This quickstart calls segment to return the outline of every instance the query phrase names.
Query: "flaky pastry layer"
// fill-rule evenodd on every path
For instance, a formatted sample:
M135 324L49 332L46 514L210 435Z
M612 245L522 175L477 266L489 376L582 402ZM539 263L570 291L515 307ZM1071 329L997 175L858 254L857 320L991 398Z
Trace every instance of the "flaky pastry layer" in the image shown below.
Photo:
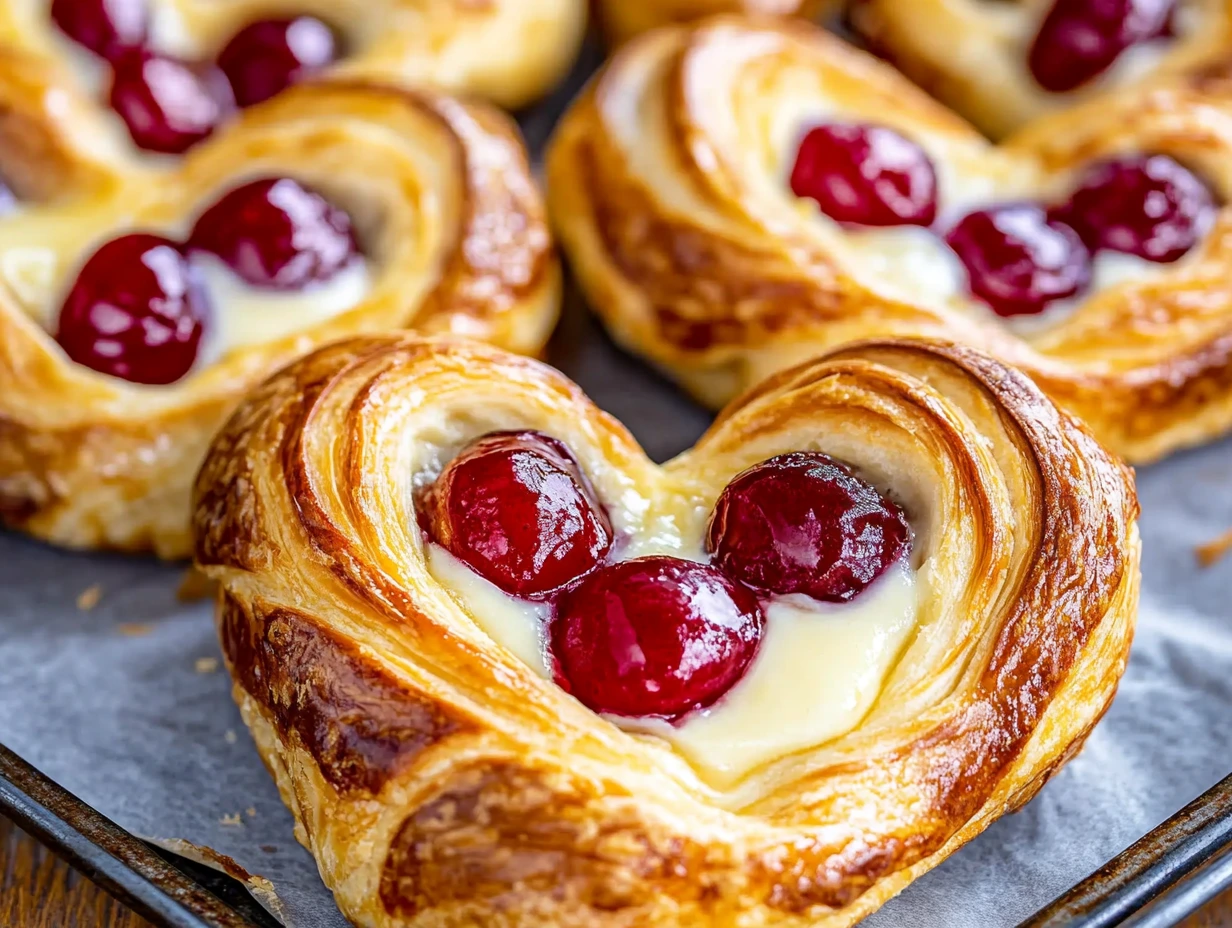
M1016 332L972 300L931 301L902 283L904 269L891 261L878 273L858 265L855 239L793 197L783 173L784 117L805 126L814 111L892 126L923 145L939 168L942 197L989 187L1003 197L1056 196L1091 161L1125 151L1163 152L1197 168L1225 205L1232 195L1232 90L1226 78L1211 75L1128 91L1036 121L997 147L885 65L808 24L719 17L699 26L660 30L627 45L575 103L556 132L547 159L549 209L583 291L616 339L660 366L706 404L717 407L773 371L855 339L900 335L940 336L977 346L1030 373L1056 400L1085 419L1102 441L1130 460L1146 461L1224 433L1232 426L1232 211L1223 205L1206 237L1183 260L1090 292L1064 317L1028 333Z
M1044 90L1032 76L1028 63L1029 50L1054 0L1018 0L1012 3L991 3L981 0L851 0L850 20L862 38L903 72L994 138L1001 138L1031 120L1088 101L1112 90L1197 75L1210 68L1224 69L1232 53L1232 3L1227 0L1192 0L1179 4L1172 34L1124 52L1108 71L1073 91L1057 93Z
M596 15L605 37L614 42L623 42L643 32L666 25L687 23L722 13L737 13L770 16L820 17L838 10L844 5L842 0L595 0Z
M363 928L462 926L848 926L865 916L1007 811L1024 804L1080 746L1109 704L1127 661L1138 591L1137 503L1130 473L1026 378L975 350L944 343L893 341L857 345L779 374L729 407L694 448L661 467L561 374L543 365L472 342L376 336L329 345L286 368L249 396L215 440L195 487L196 563L220 584L217 619L237 703L342 912ZM492 429L542 429L567 443L614 519L677 524L710 507L726 482L749 464L789 450L818 450L838 456L902 502L914 527L920 621L867 716L847 735L770 762L723 790L708 785L663 741L626 732L590 711L497 643L428 570L412 494L465 443Z
M318 189L351 214L372 278L362 302L326 321L289 336L226 352L173 386L147 387L108 377L70 361L49 333L23 311L13 291L0 284L0 516L6 524L61 545L155 551L166 558L189 554L189 489L210 438L248 389L291 358L338 337L409 327L484 338L511 350L536 354L543 348L559 314L559 270L539 196L516 125L486 105L370 84L339 82L301 85L243 113L219 133L174 162L140 163L99 145L98 112L58 83L44 62L0 51L0 165L22 199L21 212L2 221L42 230L52 224L69 238L55 243L70 263L58 271L68 288L75 264L106 238L131 229L183 228L222 192L255 176L286 175Z

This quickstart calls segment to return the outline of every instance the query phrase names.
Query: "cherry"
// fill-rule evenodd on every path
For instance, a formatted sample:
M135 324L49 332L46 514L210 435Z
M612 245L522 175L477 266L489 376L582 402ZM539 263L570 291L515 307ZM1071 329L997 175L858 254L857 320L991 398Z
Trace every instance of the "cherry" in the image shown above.
M239 106L246 107L262 102L285 89L294 83L332 63L336 58L335 35L325 23L309 15L291 19L264 20L252 23L238 32L223 49L216 62L229 79Z
M791 189L797 196L815 199L823 213L839 222L863 226L930 225L935 219L937 208L937 181L932 163L919 145L889 128L875 125L827 124L810 129L800 144L790 178Z
M1089 167L1071 200L1053 213L1074 228L1090 249L1119 251L1157 262L1174 262L1192 248L1204 230L1215 205L1211 191L1197 176L1167 155L1117 157Z
M147 0L52 0L50 14L53 21L66 35L85 48L110 61L115 60L128 50L142 47L146 41L149 16Z
M724 489L712 513L706 540L716 565L728 576L763 593L781 595L800 593L822 601L845 602L855 597L911 549L911 532L902 510L838 461L818 452L793 452L771 458L740 473Z
M571 454L561 442L540 432L496 432L479 438L457 455L419 499L421 518L430 537L502 590L515 596L534 597L554 591L594 569L606 555L612 543L611 525Z
M187 374L196 360L208 313L208 303L200 280L176 243L154 234L132 233L106 242L85 262L60 311L56 339L72 360L94 370L141 384L170 384Z
M233 102L225 77L215 68L195 68L179 60L139 50L128 52L115 61L110 101L112 107L124 120L135 144L144 150L173 154L181 153L211 134L220 122L232 112Z
M1090 254L1077 233L1062 222L1050 218L1042 207L1026 203L1000 206L973 212L963 217L948 233L946 241L967 268L970 291L1001 316L1040 313L1052 301L1075 295L1089 285L1091 274Z
M550 641L558 682L592 710L623 716L656 716L672 718L714 702L739 681L756 652L765 620L754 595L710 566L665 556L650 556L613 564L593 573L562 597L550 627Z
M189 238L187 247L215 254L245 281L254 286L283 290L297 290L328 279L355 258L358 250L350 218L318 193L289 178L263 178L232 189L199 217Z
M1169 34L1177 0L1056 0L1043 22L1029 52L1029 67L1039 85L1049 92L1063 92L1073 90L1098 76L1111 66L1124 51L1133 45Z

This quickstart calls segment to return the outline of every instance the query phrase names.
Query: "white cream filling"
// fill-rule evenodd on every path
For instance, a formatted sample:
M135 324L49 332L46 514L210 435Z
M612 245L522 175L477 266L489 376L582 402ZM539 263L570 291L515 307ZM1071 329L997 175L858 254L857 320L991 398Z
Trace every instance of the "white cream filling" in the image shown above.
M818 745L852 730L871 708L890 670L914 628L917 611L915 571L905 562L897 565L849 604L824 604L802 596L778 597L768 603L764 633L757 654L743 678L713 706L692 713L672 725L661 720L608 717L611 721L637 735L668 741L706 780L720 787L732 784L754 768L794 752ZM551 607L509 596L438 545L426 544L428 570L486 634L545 678L551 679L546 637ZM662 550L651 544L623 548L621 560ZM699 547L680 546L673 553L703 560Z

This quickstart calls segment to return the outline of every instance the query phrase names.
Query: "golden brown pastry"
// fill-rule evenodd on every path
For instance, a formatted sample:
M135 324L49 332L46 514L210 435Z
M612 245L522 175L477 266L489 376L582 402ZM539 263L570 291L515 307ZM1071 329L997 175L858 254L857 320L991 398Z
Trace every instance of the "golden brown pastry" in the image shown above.
M189 489L209 439L247 389L297 354L336 337L408 327L484 338L514 351L540 352L558 315L559 269L519 133L509 118L485 105L360 83L303 84L249 110L181 158L159 162L136 156L117 141L96 109L64 87L37 61L0 52L0 173L9 184L0 221L0 513L5 523L61 545L146 550L171 558L189 554Z
M772 16L818 17L841 8L842 0L595 0L596 14L605 36L615 42L623 42L642 32L665 25L685 23L722 13L739 13Z
M777 375L726 409L696 447L660 467L565 377L542 364L475 343L404 336L344 340L299 360L253 391L215 440L195 486L196 564L219 583L218 626L242 715L342 910L358 926L849 926L1036 792L1079 747L1109 704L1128 657L1138 591L1137 505L1130 473L1022 375L969 348L905 340L859 344Z
M1224 0L1047 0L851 0L850 21L865 40L909 76L996 139L1033 119L1079 103L1110 90L1195 73L1232 62L1232 3Z
M137 80L137 57L160 59L147 81L164 85L154 94L165 102L189 92L208 62L221 70L240 107L259 101L290 83L323 71L346 77L416 86L427 85L450 92L478 95L507 107L523 106L552 89L573 62L584 31L587 0L267 0L3 0L0 4L0 44L56 61L66 74L106 98L114 73L118 83L130 88ZM189 108L180 103L180 119L195 119L207 104L198 103ZM193 63L191 70L174 67L176 61Z
M697 27L663 30L626 45L564 117L547 159L549 209L583 290L616 339L667 371L702 401L716 407L768 374L835 346L866 337L911 334L949 337L982 348L1029 372L1058 401L1085 419L1103 442L1131 460L1145 461L1223 433L1232 425L1232 211L1232 140L1221 126L1232 110L1228 80L1211 76L1129 91L1038 120L997 147L885 65L808 24L719 18Z

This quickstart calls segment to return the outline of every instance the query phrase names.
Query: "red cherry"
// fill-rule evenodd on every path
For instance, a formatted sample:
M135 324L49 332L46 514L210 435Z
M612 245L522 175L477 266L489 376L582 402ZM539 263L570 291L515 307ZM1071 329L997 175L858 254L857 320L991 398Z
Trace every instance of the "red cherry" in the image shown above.
M652 556L616 563L596 571L562 597L550 628L550 644L559 683L592 710L623 716L656 716L672 718L714 702L739 681L756 652L765 620L754 595L710 566L664 556Z
M567 447L552 437L532 431L491 433L465 448L421 496L419 508L426 532L436 541L490 582L514 596L537 597L558 589L594 569L606 555L612 543L611 525Z
M239 276L253 286L284 290L299 290L311 284L327 280L355 258L358 250L350 217L318 193L289 178L263 178L230 190L198 218L187 243L188 248L209 252L219 257Z
M101 246L84 264L60 311L56 339L73 361L100 372L143 384L169 384L185 376L195 363L208 314L208 303L199 278L175 242L156 235L135 232L112 240Z
M52 19L63 32L77 43L112 62L128 50L142 47L146 41L149 15L147 0L52 0L50 14Z
M865 226L930 225L935 219L937 208L937 181L932 163L921 147L892 129L873 125L829 124L811 128L801 142L791 176L791 189L797 196L813 198L826 215L839 222Z
M1195 246L1216 206L1211 191L1197 176L1167 155L1120 157L1090 166L1070 201L1053 214L1075 229L1090 249L1119 251L1157 262L1169 262L1177 260Z
M1029 52L1029 67L1039 85L1050 92L1070 91L1097 77L1112 65L1121 54L1133 45L1169 34L1177 0L1056 0L1043 22Z
M716 564L727 576L764 593L780 595L799 593L824 601L849 602L911 549L911 533L903 511L843 465L819 452L794 452L773 457L738 474L722 492L712 514L706 541Z
M230 81L238 106L245 107L260 103L285 89L294 83L332 63L336 56L335 35L325 23L309 15L291 19L265 20L250 24L236 34L218 55L218 65Z
M1090 254L1075 231L1059 221L1051 220L1042 208L1032 204L1012 204L973 212L962 218L947 235L946 241L967 268L970 291L1001 316L1040 313L1053 301L1075 295L1089 286L1091 271Z
M124 120L135 144L144 150L175 154L181 153L209 135L233 111L233 101L225 77L215 67L195 68L179 60L142 51L130 51L115 61L110 98L111 106Z

